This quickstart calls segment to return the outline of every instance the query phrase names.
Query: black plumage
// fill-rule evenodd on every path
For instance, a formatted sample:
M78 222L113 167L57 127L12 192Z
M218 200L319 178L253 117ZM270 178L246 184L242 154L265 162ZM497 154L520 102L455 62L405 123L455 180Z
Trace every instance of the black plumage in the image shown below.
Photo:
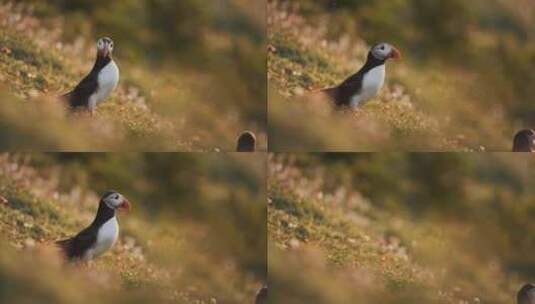
M244 131L239 137L237 141L237 146L236 151L239 152L255 152L256 148L256 137L253 132L248 131Z
M330 98L336 107L350 107L354 109L376 95L384 84L386 70L384 66L387 60L400 58L400 52L394 47L387 43L380 43L373 46L368 53L366 61L362 68L356 73L345 80L338 86L323 90L321 91Z
M73 237L68 239L62 240L56 242L64 252L67 258L72 259L82 259L87 250L95 245L99 228L110 219L115 216L115 210L107 206L103 199L101 198L96 216L92 223L86 228ZM107 195L111 194L113 192L108 192Z
M89 101L90 96L96 92L98 88L98 74L105 66L111 62L111 57L108 56L104 57L99 52L95 63L89 74L83 78L80 82L72 91L68 93L63 96L68 102L68 103L71 108L88 107Z
M535 304L535 285L527 283L519 291L517 295L517 304Z
M121 208L130 209L130 203L121 195L115 191L108 191L101 197L96 215L92 223L86 228L73 237L68 239L62 240L56 242L67 258L71 260L76 259L93 258L92 254L86 257L86 253L91 249L94 248L99 240L99 232L103 225L115 217L116 209ZM118 234L118 225L116 231ZM116 219L114 224L117 225Z
M513 152L533 152L535 147L535 131L531 129L526 129L518 132L515 136L513 142Z
M326 89L323 92L327 94L334 102L336 106L350 106L351 99L355 94L359 94L361 92L363 79L365 74L374 68L381 65L385 64L385 60L378 59L369 52L365 65L356 73L348 78L339 85L335 87Z
M255 304L267 304L268 302L268 287L269 286L265 285L258 291L256 298Z
M82 108L86 108L93 112L96 104L106 98L107 96L115 86L118 80L118 70L112 58L113 46L113 42L109 37L105 37L98 40L97 45L97 53L95 62L91 70L75 87L72 91L62 96L71 109ZM99 79L101 72L103 72L109 64L113 69L108 69L108 78L103 79ZM96 94L103 90L105 91L100 94ZM103 81L106 83L98 83ZM112 73L117 73L116 76Z

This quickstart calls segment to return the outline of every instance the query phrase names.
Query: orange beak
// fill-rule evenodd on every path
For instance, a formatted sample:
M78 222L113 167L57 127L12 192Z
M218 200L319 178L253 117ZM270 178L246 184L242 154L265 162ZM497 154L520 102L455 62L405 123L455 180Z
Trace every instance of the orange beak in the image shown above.
M125 199L124 199L123 203L120 205L119 209L123 209L127 211L130 211L131 207L131 205L129 201Z
M392 48L392 50L390 54L389 58L396 59L401 59L401 52L397 49L396 48Z

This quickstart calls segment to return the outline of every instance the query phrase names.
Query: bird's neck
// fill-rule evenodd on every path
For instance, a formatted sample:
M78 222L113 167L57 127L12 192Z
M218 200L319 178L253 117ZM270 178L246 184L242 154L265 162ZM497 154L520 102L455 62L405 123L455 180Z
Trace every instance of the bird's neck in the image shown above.
M99 204L99 209L98 207L97 213L94 220L90 226L94 226L98 227L105 223L110 219L114 217L115 217L115 210L107 206L105 202L101 200Z
M97 57L94 65L92 69L92 72L96 72L100 70L106 66L106 65L112 61L112 59L110 55L104 56L97 54Z
M365 64L362 68L361 71L366 72L373 69L374 68L385 64L385 60L377 59L370 51L368 54L367 60Z

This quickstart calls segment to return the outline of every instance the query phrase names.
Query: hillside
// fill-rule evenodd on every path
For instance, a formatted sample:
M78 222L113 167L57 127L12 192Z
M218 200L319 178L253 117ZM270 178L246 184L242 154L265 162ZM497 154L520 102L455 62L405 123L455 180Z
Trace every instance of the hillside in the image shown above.
M16 154L2 154L0 158L0 282L0 302L81 303L210 303L251 303L265 275L265 226L256 222L265 223L265 207L260 203L254 204L255 197L246 189L251 186L239 182L242 169L228 169L235 165L254 171L253 158L225 157L227 170L220 167L219 177L209 177L214 166L206 159L182 156L145 156L153 161L144 165L149 172L159 164L170 167L180 163L182 168L188 167L190 184L187 190L181 190L167 180L165 187L152 176L153 186L144 178L148 173L140 173L140 165L145 157L139 155L119 156ZM133 208L130 213L119 213L120 239L110 252L89 263L83 264L68 264L64 262L53 245L54 241L74 234L90 223L94 216L100 192L95 190L115 187L132 202ZM121 162L128 162L135 159L139 162L125 176L120 173ZM227 193L223 186L226 181L234 186L232 194ZM210 191L210 195L202 196L193 190L197 188ZM199 163L212 169L195 171ZM165 193L173 193L174 199L165 199ZM128 176L134 177L137 183L126 181ZM155 185L159 192L149 191ZM97 173L101 182L94 182ZM248 184L256 184L255 180L248 180ZM258 173L249 172L249 178ZM197 171L200 176L190 176ZM215 157L212 161L221 162Z
M529 188L534 176L525 171L525 167L532 168L534 163L526 158L518 159L503 154L481 158L450 155L403 155L387 153L383 155L318 154L314 155L270 155L268 197L269 264L272 301L291 303L513 303L521 284L534 280L533 259L529 253L533 248L532 236L518 232L533 229L529 215L533 210L533 192ZM417 171L425 162L429 172Z
M530 127L531 107L528 102L527 87L518 83L532 83L533 79L525 68L532 65L533 43L517 41L498 30L499 26L492 32L477 23L469 25L463 47L454 48L452 39L450 44L440 41L433 31L444 23L448 30L448 7L436 16L436 27L412 23L430 21L417 13L414 21L401 13L412 8L409 3L419 3L414 1L343 2L333 4L307 1L302 2L273 0L268 3L268 36L269 128L272 150L277 151L510 151L512 135L520 128ZM327 101L315 102L314 91L338 84L361 67L371 44L378 41L390 42L402 49L403 61L387 63L387 82L380 95L358 112L334 112L326 105ZM488 12L484 11L472 19L489 21ZM397 28L389 18L403 22L407 28ZM505 14L494 2L486 8ZM479 5L479 0L466 5ZM428 7L442 9L439 5ZM399 15L393 13L397 8Z
M162 55L159 62L151 62L150 57L162 51L149 46L142 40L135 42L126 40L123 33L101 28L78 15L59 15L41 1L36 9L31 5L16 5L7 0L0 4L0 91L0 146L4 149L20 149L94 151L110 150L115 151L231 151L235 149L235 139L242 130L249 129L256 132L260 139L260 148L265 150L266 144L264 128L265 107L261 100L248 102L246 107L242 105L254 89L240 83L238 73L227 71L226 80L221 80L222 63L219 67L196 63L193 50L189 64L182 64L185 59L172 62ZM118 63L121 73L120 85L108 101L98 106L96 117L89 117L83 113L71 115L65 112L57 97L71 90L90 69L94 61L96 40L101 35L111 36L115 41L115 59ZM217 48L215 46L233 38L230 32L205 50L224 58L228 48L239 48L230 42ZM241 44L242 49L233 51L245 55L251 47L245 40ZM91 30L80 32L74 39L71 30L82 25ZM239 66L244 75L249 72L245 66ZM154 54L147 53L144 48L152 49ZM250 66L257 64L250 58ZM126 14L118 9L117 14Z

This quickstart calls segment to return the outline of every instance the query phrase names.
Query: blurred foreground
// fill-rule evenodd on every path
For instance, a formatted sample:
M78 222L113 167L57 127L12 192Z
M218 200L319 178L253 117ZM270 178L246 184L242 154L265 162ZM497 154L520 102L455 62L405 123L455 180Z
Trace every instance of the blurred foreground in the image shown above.
M268 6L268 39L269 125L270 151L510 151L514 134L520 129L529 128L534 124L535 66L535 1L460 0L440 1L399 0L355 1L312 1L270 0ZM360 69L364 62L370 46L379 42L390 42L403 52L403 61L387 63L386 83L379 95L357 113L347 112L333 113L311 103L310 92L336 85Z
M273 303L452 303L516 303L516 293L525 282L535 281L535 243L533 239L535 203L535 159L527 155L497 154L384 154L357 154L271 155L269 163L268 215L270 296Z
M0 154L0 195L7 200L0 200L0 302L5 303L145 303L149 302L192 303L251 303L266 277L266 217L264 183L264 156L243 155L205 155L201 157L185 154L130 154L126 155L96 154ZM65 265L51 242L76 233L89 224L95 215L100 193L113 187L132 201L133 211L127 214L119 213L120 239L111 251L86 265Z
M0 1L0 149L92 151L234 151L236 136L245 129L253 131L259 136L259 149L266 149L265 125L266 115L264 10L258 0L245 2L238 0L208 2L200 1ZM109 99L99 106L96 117L90 119L87 115L67 116L58 104L57 97L69 91L88 73L94 62L96 40L102 36L110 36L115 42L114 57L120 69L120 85Z

